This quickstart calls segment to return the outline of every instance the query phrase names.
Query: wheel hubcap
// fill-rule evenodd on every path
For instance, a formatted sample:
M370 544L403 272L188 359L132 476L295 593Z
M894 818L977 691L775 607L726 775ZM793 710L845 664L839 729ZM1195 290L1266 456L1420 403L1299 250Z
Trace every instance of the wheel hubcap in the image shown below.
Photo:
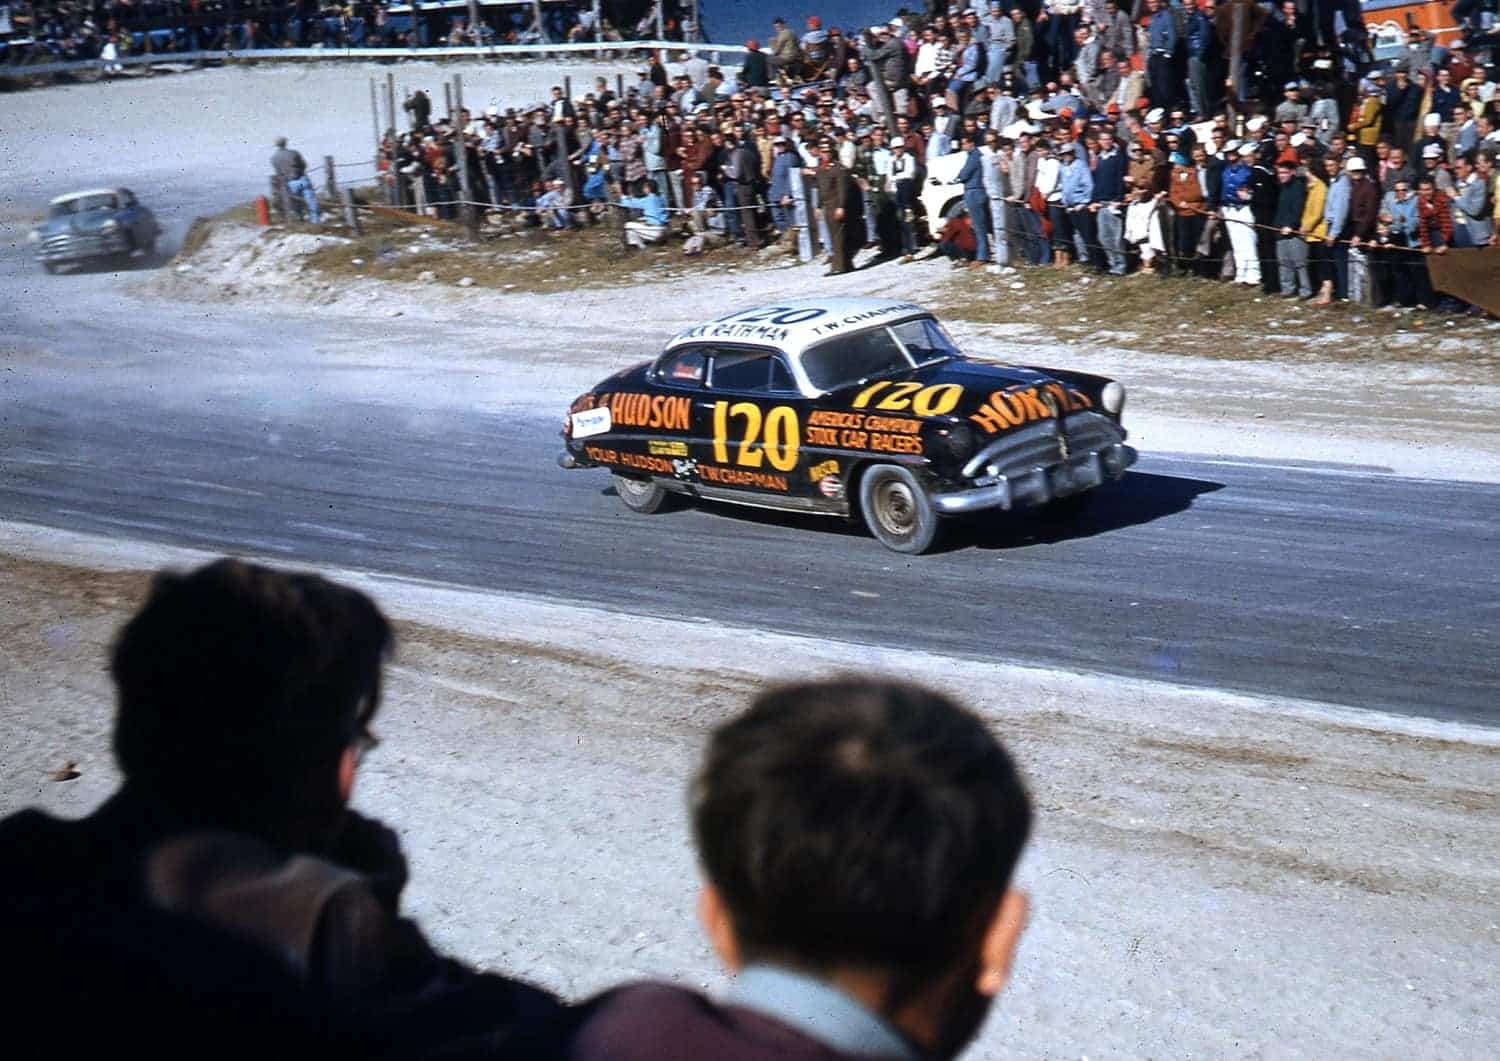
M913 532L917 519L914 500L908 487L904 483L892 481L880 484L876 492L876 516L882 527L893 535L906 536Z

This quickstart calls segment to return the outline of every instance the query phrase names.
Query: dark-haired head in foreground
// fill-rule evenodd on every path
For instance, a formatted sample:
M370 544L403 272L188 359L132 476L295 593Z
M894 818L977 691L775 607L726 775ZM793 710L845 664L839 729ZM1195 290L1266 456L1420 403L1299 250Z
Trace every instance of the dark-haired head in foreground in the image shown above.
M186 819L243 830L280 845L309 850L326 845L343 817L360 751L373 742L369 728L380 703L380 666L393 641L388 623L368 596L312 574L288 573L225 558L186 574L165 571L155 577L146 605L124 626L112 652L111 670L119 695L113 747L127 783Z
M952 1057L970 1041L1006 980L1027 905L1010 880L1029 832L1031 807L1013 762L979 717L938 693L910 684L849 678L784 686L765 692L745 713L716 730L690 796L694 834L705 878L699 912L716 951L738 980L723 1008L666 986L629 988L601 1000L575 1051L575 1057Z
M113 745L126 782L104 805L82 821L61 821L33 809L0 821L0 907L9 917L7 943L31 991L17 1005L22 1043L33 1030L59 1030L49 1014L54 1003L91 1019L64 1032L74 1052L148 1046L155 1057L214 1051L263 1057L324 1047L371 1056L405 1056L480 1043L524 1056L531 1031L551 1022L559 1005L543 991L496 976L475 974L434 952L398 908L407 868L394 831L347 808L360 755L375 743L369 728L380 701L380 671L393 637L388 623L368 596L321 578L222 559L187 573L160 573L145 603L120 632L110 662L119 697Z

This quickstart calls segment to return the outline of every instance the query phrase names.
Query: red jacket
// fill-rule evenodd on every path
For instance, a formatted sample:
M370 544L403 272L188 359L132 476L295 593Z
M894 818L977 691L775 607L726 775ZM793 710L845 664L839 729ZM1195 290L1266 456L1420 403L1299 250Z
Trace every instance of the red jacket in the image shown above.
M1450 199L1444 192L1435 189L1430 200L1418 196L1418 233L1420 246L1424 248L1433 248L1447 246L1451 243L1453 232L1453 221Z

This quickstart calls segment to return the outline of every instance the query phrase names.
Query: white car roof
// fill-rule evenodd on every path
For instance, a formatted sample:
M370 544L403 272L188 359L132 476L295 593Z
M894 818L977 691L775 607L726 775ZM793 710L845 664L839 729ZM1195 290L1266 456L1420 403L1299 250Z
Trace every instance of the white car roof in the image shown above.
M74 192L58 196L51 200L48 205L54 205L89 196L106 195L118 196L122 194L122 189L114 188L98 188Z
M689 328L672 337L664 348L669 350L689 342L712 340L726 340L774 346L795 358L812 345L834 335L917 316L930 316L929 311L914 303L896 300L861 297L795 299L736 311Z

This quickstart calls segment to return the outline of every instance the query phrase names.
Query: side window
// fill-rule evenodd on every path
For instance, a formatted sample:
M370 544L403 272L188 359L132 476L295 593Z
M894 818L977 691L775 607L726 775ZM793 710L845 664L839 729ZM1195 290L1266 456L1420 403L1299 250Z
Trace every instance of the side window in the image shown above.
M658 376L661 382L668 385L684 387L697 387L703 384L706 371L706 352L700 348L688 348L672 355L662 362L658 370Z
M711 385L716 390L762 393L790 393L796 390L788 365L779 354L766 350L719 350L714 357Z
M137 205L136 200L132 192L127 190L122 193L121 206L125 208L132 208Z

